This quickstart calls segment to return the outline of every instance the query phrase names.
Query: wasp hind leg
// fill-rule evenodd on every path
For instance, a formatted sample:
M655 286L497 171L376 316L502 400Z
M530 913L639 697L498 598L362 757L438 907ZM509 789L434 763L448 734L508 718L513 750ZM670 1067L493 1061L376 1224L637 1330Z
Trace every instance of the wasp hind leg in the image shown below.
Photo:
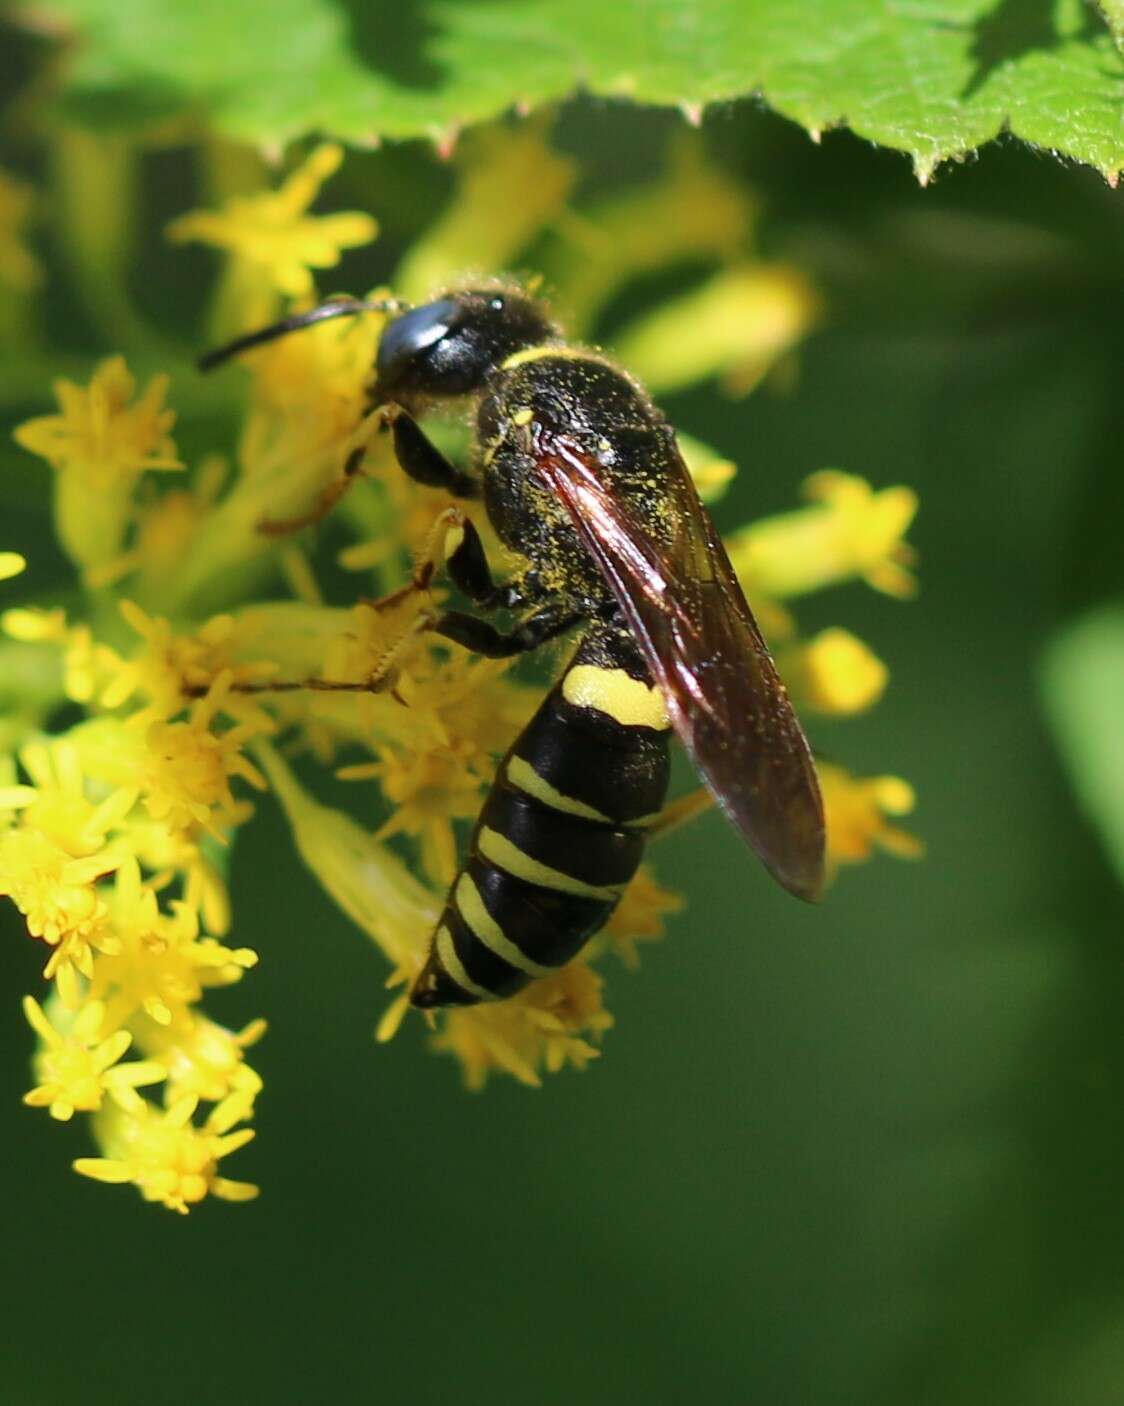
M503 632L489 622L462 612L450 611L439 616L430 627L431 631L488 658L507 658L531 651L574 626L582 618L567 605L550 601L509 632Z
M574 626L582 617L566 602L548 599L511 630L504 632L489 622L461 611L448 611L439 616L430 627L432 631L488 658L506 658L531 651ZM484 610L517 610L535 603L517 584L499 585L493 580L480 536L472 522L456 510L449 511L443 545L443 554L447 572L456 587Z

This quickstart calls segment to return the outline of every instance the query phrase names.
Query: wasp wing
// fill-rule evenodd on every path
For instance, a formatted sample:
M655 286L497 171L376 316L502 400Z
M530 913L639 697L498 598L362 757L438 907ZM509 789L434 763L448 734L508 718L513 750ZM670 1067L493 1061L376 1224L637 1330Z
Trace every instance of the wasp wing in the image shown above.
M717 802L777 880L797 897L817 900L824 880L824 822L822 801L810 749L720 539L669 432L668 438L673 537L667 545L656 541L613 492L598 461L570 437L536 428L535 457L537 472L564 507L610 587L665 699L672 724Z

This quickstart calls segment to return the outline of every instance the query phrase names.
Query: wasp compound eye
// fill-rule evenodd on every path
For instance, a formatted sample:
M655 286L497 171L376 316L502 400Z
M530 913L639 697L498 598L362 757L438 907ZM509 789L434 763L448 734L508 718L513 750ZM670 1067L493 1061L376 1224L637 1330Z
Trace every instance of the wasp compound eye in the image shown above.
M383 331L378 348L376 367L379 383L384 387L392 387L406 369L413 366L420 357L448 335L457 323L460 307L456 300L445 298L412 310L393 320Z

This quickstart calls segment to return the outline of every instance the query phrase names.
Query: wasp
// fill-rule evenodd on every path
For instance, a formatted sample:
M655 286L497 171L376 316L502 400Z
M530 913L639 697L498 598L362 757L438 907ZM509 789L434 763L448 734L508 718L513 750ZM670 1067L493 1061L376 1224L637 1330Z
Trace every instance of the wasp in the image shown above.
M462 1006L503 999L570 960L605 924L634 875L669 788L669 739L676 734L723 811L781 886L807 901L819 897L824 875L824 811L810 749L710 516L701 504L669 424L636 380L597 351L569 344L538 301L515 286L457 288L420 307L389 301L336 300L244 337L203 359L208 368L247 348L330 317L390 312L378 346L369 407L391 431L397 462L410 478L461 499L480 499L497 536L527 564L509 583L494 581L479 535L467 517L458 517L445 542L445 565L451 581L482 613L446 610L430 626L445 638L491 659L524 654L566 633L578 633L576 649L553 688L501 762L410 995L416 1007ZM468 469L451 463L423 432L419 420L431 407L467 401L475 430ZM485 616L511 611L517 623L506 631Z

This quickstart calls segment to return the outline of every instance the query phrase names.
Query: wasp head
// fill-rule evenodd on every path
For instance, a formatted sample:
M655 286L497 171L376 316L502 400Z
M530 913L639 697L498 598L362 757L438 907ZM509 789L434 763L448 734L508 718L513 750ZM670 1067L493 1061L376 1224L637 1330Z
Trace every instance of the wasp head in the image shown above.
M455 290L437 300L412 309L393 319L382 332L377 355L373 401L377 404L392 401L401 403L470 394L479 389L489 374L514 352L559 337L539 305L522 293L500 288Z

